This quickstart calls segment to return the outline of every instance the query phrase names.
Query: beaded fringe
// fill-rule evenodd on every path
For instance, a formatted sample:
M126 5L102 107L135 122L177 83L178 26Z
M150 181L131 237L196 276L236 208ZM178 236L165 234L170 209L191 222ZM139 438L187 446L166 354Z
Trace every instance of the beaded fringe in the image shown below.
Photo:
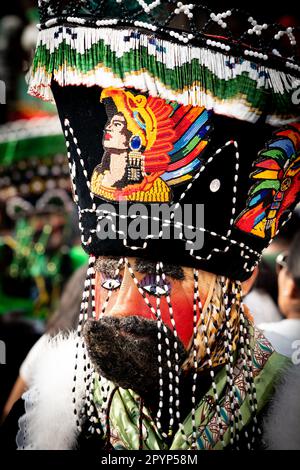
M53 101L50 87L52 78L62 86L77 85L108 87L133 87L144 92L187 105L204 106L208 109L213 109L216 113L255 123L261 115L265 115L268 122L274 125L281 125L294 120L291 95L300 85L300 80L287 72L279 71L243 58L235 58L220 44L221 52L204 47L177 44L132 30L118 30L110 28L97 28L56 26L39 32L38 42L29 80L29 93L45 100Z

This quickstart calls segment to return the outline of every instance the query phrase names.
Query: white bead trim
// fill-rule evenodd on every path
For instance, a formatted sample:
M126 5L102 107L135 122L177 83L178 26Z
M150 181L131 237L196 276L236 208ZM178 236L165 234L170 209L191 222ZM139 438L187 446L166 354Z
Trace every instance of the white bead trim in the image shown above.
M285 65L290 68L294 70L300 71L300 66L295 63L289 62L287 61Z
M230 10L225 11L227 12L217 13L219 14L211 13L210 16L211 20L215 22L221 27L224 29L227 28L228 25L227 24L224 20L232 15L232 11Z
M217 41L209 39L206 42L207 45L210 46L216 47L226 51L230 51L231 48L230 47L228 44L221 43L220 41Z
M148 29L152 31L156 31L157 29L157 27L156 26L149 23L138 21L134 21L134 24L135 26L143 28Z
M289 27L284 30L282 30L278 31L274 37L275 40L278 40L286 34L292 46L296 46L297 44L296 39L293 33L294 29L291 27Z
M160 0L156 0L151 3L152 4L148 4L143 0L137 0L137 1L143 9L144 9L145 13L149 13L155 8L160 5Z
M247 30L249 31L247 31L249 35L255 34L259 36L260 34L261 36L262 31L267 29L268 28L268 24L265 23L261 25L259 25L257 21L252 18L254 17L249 17L248 20L251 24L252 26L253 27Z
M189 19L191 19L193 18L193 14L191 11L194 7L194 5L192 4L184 4L181 2L177 2L177 7L174 11L175 14L178 15L182 13L186 15Z
M268 55L266 54L261 53L257 51L254 51L249 49L245 49L244 51L244 55L252 57L259 58L264 60L268 60Z
M106 20L100 20L96 21L96 25L99 26L103 26L116 25L120 22L116 19L108 19Z

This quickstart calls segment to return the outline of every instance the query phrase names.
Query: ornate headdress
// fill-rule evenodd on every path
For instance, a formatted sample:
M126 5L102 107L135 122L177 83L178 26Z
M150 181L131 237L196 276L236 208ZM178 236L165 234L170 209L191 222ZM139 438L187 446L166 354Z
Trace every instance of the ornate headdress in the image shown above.
M248 279L259 262L262 252L289 217L299 198L299 133L297 95L300 84L300 64L297 55L297 28L265 23L235 8L217 12L204 5L186 4L172 0L144 1L140 0L68 1L40 0L40 32L29 87L30 93L47 100L55 99L66 139L75 201L78 207L83 247L91 257L80 315L79 334L88 315L88 304L90 297L95 317L95 258L102 255L120 256L120 265L125 263L139 291L161 327L160 303L152 307L135 276L127 257L134 256L156 260L156 279L165 285L164 262L194 267L194 331L190 361L195 370L192 395L194 399L199 355L213 378L210 393L196 410L194 401L191 417L177 433L172 448L219 448L234 441L234 432L243 420L242 407L251 408L246 419L254 414L254 425L263 398L261 377L268 377L273 349L248 323L241 301L241 281ZM160 223L180 232L176 239L162 240L162 229L155 238L152 232L140 242L123 233L118 222L138 218L121 212L120 195L130 202L144 202L150 209L153 202L167 202L173 208L169 220L159 219ZM136 422L136 397L126 390L111 392L108 401L105 382L101 394L91 394L96 380L93 371L87 374L86 412L90 416L93 403L102 408L117 399L120 412L125 402L129 407ZM122 113L134 140L126 146L126 136L117 129L108 132L106 146L115 150L114 155L107 157L100 138L112 114L108 97L113 101L118 113ZM198 269L218 275L214 303L202 308L199 294ZM143 180L136 185L126 178L126 164L143 148ZM175 211L187 205L193 207L204 203L204 222L177 222ZM148 419L146 446L164 449L159 431ZM114 238L101 240L96 227L104 219L111 221ZM191 247L185 229L204 233L204 245L196 249ZM225 347L212 353L208 333L215 337L220 329ZM215 378L213 369L221 357L226 358L227 368ZM143 419L146 413L141 403L138 442L143 447ZM108 197L90 187L93 174L98 184L106 187ZM106 421L96 424L97 431L109 433L110 419L107 411ZM229 393L222 403L217 399L228 384ZM169 373L176 392L177 369ZM173 311L170 298L166 296L170 317ZM80 429L80 417L75 409L77 423ZM174 422L172 402L170 422ZM142 215L148 221L153 219L151 215ZM250 406L244 402L248 394ZM275 126L285 126L280 132ZM216 327L216 317L222 324Z
M54 91L70 151L70 159L80 212L83 244L87 252L95 255L120 253L129 255L135 243L129 239L114 242L98 240L95 230L99 213L95 210L101 201L90 192L88 181L101 156L101 141L98 137L103 129L103 105L99 104L100 94L103 104L109 96L125 117L128 128L135 138L130 148L133 168L130 176L139 176L138 166L147 176L139 187L125 186L107 199L120 200L120 194L131 201L168 202L176 205L205 203L205 226L195 228L204 233L205 243L201 250L184 250L184 237L171 243L157 242L149 237L135 255L171 259L174 252L178 253L178 262L184 265L193 265L237 279L247 279L260 260L261 252L270 242L279 228L287 219L297 200L299 189L299 172L297 164L299 152L299 128L293 123L297 118L296 92L300 85L296 43L298 28L263 23L236 9L216 13L206 6L173 1L157 2L119 2L112 0L106 2L39 2L41 18L40 31L29 87L30 93L50 100ZM80 110L85 127L74 118L83 99L92 105ZM287 125L283 134L273 132L271 125ZM77 85L72 98L68 96L68 85ZM88 128L96 130L97 139L86 132ZM144 147L142 163L137 157L141 156L140 146ZM159 113L161 127L157 126Z

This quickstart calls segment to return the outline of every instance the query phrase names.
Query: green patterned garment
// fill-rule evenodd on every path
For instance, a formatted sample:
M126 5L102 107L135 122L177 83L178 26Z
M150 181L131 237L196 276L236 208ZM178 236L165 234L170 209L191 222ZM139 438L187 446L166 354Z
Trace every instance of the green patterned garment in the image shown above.
M226 378L226 370L224 366L216 375L215 380L222 418L221 425L224 434L222 440L220 434L220 425L215 406L213 388L208 390L196 407L197 450L219 450L230 445L231 399L228 393ZM252 357L251 371L253 374L256 391L257 407L257 415L261 412L274 391L274 385L281 372L290 363L289 359L275 352L272 347L259 331L250 326L251 334L251 348L253 352ZM115 450L139 450L139 431L140 397L132 391L118 388L113 397L109 414L110 424L110 442ZM192 428L192 416L190 412L183 422L185 438L179 429L174 436L171 444L167 445L165 440L159 431L149 411L144 406L143 411L143 450L186 450L191 448ZM242 358L238 357L235 362L233 378L235 399L238 403L242 421L239 431L246 428L253 421L253 413L247 390L247 385L245 381ZM113 384L102 378L95 383L94 399L101 421L104 433L106 435L106 425L105 418L101 418L101 411L104 405L101 389L101 385L105 387L110 384L110 391L115 388ZM235 434L238 429L234 428Z

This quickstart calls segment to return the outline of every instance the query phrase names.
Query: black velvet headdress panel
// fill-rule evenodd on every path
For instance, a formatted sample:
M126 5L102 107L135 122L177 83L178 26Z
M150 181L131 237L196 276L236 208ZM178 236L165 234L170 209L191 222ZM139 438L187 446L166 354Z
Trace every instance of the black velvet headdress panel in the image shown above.
M67 141L75 196L79 205L80 217L84 248L88 253L96 255L116 255L137 256L170 261L189 266L194 266L236 279L247 279L259 260L261 253L288 217L298 199L300 187L299 158L299 127L290 125L283 130L274 133L271 127L259 121L253 124L217 115L202 108L183 106L133 90L79 86L60 87L53 81L52 88ZM181 207L189 203L195 208L197 204L204 204L204 219L197 225L195 212L192 226L204 234L204 244L200 250L186 249L186 241L171 235L172 240L133 240L128 236L125 240L116 233L116 239L99 240L97 236L97 223L104 218L102 208L110 204L109 218L118 223L121 201L126 201L128 206L143 202L147 207L164 202L171 205L179 202ZM103 183L108 166L103 164L104 157L110 159L119 144L127 155L126 171L121 169L111 186ZM132 170L134 151L143 157L143 177ZM125 130L114 145L114 134L110 129L115 119L119 127L125 122ZM151 119L155 121L157 126L156 135L152 134ZM142 98L146 101L137 114L137 104ZM164 147L158 147L161 153L157 157L156 146L165 139ZM128 171L133 179L118 178ZM144 130L140 131L138 125L144 118ZM198 147L191 141L197 136ZM111 144L113 151L106 148ZM154 139L159 135L162 140Z

